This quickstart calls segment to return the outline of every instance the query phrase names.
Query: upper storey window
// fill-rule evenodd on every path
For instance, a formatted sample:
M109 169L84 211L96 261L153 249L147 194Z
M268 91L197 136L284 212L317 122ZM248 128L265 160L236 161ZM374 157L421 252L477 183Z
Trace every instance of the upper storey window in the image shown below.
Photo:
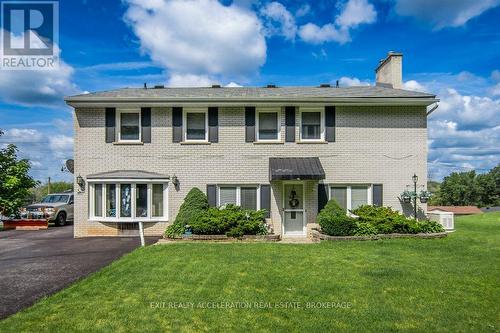
M208 121L207 110L186 110L185 113L185 141L208 141Z
M279 111L269 110L262 110L257 112L257 141L280 141Z
M139 142L141 139L141 121L140 110L120 110L117 112L118 132L118 140L126 142Z
M322 109L301 109L300 116L301 125L300 126L300 141L324 141L324 113Z

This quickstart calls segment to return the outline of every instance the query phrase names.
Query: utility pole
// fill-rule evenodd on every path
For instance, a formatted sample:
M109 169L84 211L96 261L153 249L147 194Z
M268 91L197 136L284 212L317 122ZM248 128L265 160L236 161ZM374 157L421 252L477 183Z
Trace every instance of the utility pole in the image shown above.
M417 187L418 177L415 173L414 176L412 178L414 185L414 198L413 196L414 202L414 218L417 219Z
M52 178L48 177L48 182L47 195L50 194L51 179Z

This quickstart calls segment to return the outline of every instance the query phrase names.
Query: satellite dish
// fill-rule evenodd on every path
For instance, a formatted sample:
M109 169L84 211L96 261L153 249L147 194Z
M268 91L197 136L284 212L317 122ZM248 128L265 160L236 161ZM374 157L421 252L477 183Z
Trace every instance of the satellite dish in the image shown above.
M65 164L68 171L73 174L74 172L74 160L72 159L68 159Z

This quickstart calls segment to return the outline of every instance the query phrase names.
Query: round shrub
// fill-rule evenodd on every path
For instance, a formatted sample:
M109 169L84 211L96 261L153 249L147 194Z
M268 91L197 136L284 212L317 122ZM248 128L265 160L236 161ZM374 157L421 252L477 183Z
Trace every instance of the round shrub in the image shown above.
M325 234L335 236L347 236L354 235L357 228L356 221L352 218L347 216L345 211L338 205L336 201L332 199L325 206L318 215L317 220L318 223L321 227L321 229Z

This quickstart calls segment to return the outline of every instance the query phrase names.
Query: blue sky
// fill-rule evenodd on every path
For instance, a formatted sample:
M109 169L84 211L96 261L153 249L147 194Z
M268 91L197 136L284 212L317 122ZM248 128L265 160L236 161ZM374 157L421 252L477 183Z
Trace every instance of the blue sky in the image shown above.
M390 50L403 52L403 78L407 89L436 93L441 100L439 109L429 117L429 176L434 179L439 179L451 172L475 169L483 173L500 162L500 0L394 0L296 1L136 0L110 1L88 0L61 0L60 5L60 45L62 64L58 70L47 72L0 71L0 128L6 132L0 139L0 144L14 143L20 147L20 155L32 160L32 175L41 181L47 178L70 180L71 176L60 171L63 160L72 157L72 110L63 103L63 96L89 91L156 84L175 86L219 84L260 85L271 83L279 85L314 85L339 80L341 85L374 84L374 67Z

